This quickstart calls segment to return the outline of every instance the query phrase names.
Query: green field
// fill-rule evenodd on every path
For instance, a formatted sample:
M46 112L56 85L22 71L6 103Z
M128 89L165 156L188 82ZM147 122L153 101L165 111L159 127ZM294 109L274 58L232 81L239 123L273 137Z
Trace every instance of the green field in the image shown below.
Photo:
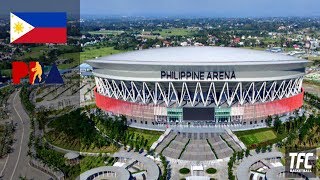
M308 56L308 60L315 61L320 61L320 56L314 57L310 56L309 58Z
M102 166L108 166L106 165L112 166L115 158L106 156L104 157L100 156L94 157L96 156L83 156L80 161L80 163L81 173L82 173L90 169Z
M253 145L254 144L258 144L269 141L276 140L278 137L276 133L271 129L273 128L263 128L259 129L244 131L240 131L234 132L243 143L247 146Z
M42 55L46 55L49 50L56 48L59 50L63 51L72 50L76 48L73 46L63 46L51 47L43 45L42 46L32 47L29 48L30 52L23 53L25 54L23 55L18 57L14 57L17 59L20 60L27 58L33 58L36 60L42 61L38 58Z
M242 47L246 49L258 50L263 51L267 49L268 48L255 47Z
M90 34L105 35L119 35L123 33L124 33L124 31L110 30L102 30L100 31L91 31L87 32Z
M65 63L58 65L58 68L61 69L65 69L73 67L79 66L80 60L79 62L80 57L79 59L79 53L75 52L76 53L66 53L59 56L59 59L72 59L74 60L70 63Z
M63 133L54 131L49 131L44 136L46 140L47 141L53 145L58 146L58 147L70 150L79 151L89 152L102 153L113 153L117 151L117 147L113 146L113 145L101 147L101 148L96 147L93 145L89 148L83 148L80 143L80 138L72 138Z
M163 133L164 132L158 131L154 131L139 129L129 127L127 131L129 132L127 133L135 133L136 137L138 134L141 138L143 135L144 139L148 139L148 141L147 146L151 147L152 143L158 140L159 138Z
M93 58L100 57L115 54L120 53L125 51L121 50L116 50L112 47L103 47L99 48L95 47L86 47L88 48L84 48L84 52L81 52L80 55L80 63L82 63L86 60L91 59L95 59Z
M84 51L80 53L80 57L79 58L79 53L75 52L76 53L66 53L59 56L59 59L64 59L68 60L73 59L73 61L71 62L65 63L58 65L58 68L61 69L65 69L75 67L84 62L85 60L94 59L97 57L100 57L115 54L123 52L126 52L121 50L116 50L112 47L99 47L101 48L95 47L87 47L82 50ZM79 60L80 58L80 62Z
M39 46L35 47L32 47L30 48L30 52L26 53L23 56L17 57L16 56L17 60L21 60L27 58L34 58L35 60L39 60L39 57L44 54L49 50L49 47L47 46Z
M151 33L159 33L162 37L175 36L189 36L193 34L194 34L195 31L181 28L173 28L171 29L162 29L162 31L154 31Z
M1 70L1 75L11 77L11 69L3 69L5 70Z

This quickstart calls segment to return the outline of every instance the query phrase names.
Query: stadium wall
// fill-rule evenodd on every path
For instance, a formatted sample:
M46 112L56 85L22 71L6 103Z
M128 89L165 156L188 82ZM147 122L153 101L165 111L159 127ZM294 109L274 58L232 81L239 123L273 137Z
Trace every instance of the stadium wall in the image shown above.
M174 117L174 120L182 122L182 117L181 108L168 108L163 106L157 105L149 105L130 102L108 97L100 94L95 90L96 105L103 110L111 113L117 115L124 115L128 117L128 121L145 124L150 124L165 123L169 122L169 117L172 118ZM234 105L230 107L227 107L229 113L226 121L244 124L253 124L261 122L268 116L276 115L280 115L291 112L295 110L300 108L303 104L303 91L296 95L286 98L280 100L276 100L263 103L259 103L240 105Z

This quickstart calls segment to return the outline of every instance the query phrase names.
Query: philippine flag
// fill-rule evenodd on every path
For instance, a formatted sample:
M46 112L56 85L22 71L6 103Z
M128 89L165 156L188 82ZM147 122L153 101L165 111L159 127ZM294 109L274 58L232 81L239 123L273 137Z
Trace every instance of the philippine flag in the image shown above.
M13 43L67 43L67 31L66 24L67 20L65 12L14 12L10 14L10 42Z

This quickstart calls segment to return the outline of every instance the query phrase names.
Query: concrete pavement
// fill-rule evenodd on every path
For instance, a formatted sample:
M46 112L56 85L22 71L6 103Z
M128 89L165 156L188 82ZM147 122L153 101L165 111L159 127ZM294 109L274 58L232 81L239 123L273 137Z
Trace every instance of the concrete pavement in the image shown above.
M30 132L30 120L21 103L19 95L20 91L16 91L9 97L8 104L9 102L9 107L12 113L10 115L15 123L17 123L16 130L14 136L15 141L13 145L13 152L9 154L6 158L0 160L0 179L7 180L17 180L21 177L25 177L28 179L47 180L51 178L49 175L37 169L30 166L29 161L29 157L27 156L29 136Z

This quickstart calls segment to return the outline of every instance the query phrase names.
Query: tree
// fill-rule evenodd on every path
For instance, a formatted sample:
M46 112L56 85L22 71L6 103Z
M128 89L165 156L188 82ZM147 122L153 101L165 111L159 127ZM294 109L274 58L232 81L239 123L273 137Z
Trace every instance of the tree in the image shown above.
M274 129L278 134L279 132L279 131L282 125L282 122L278 116L277 115L274 121Z
M243 159L245 151L243 150L242 149L240 156L241 154L241 158L239 159Z
M150 151L150 146L146 146L146 149L149 154Z
M261 147L259 145L256 149L256 153L260 153Z
M134 149L134 142L132 141L130 141L130 148L131 150Z
M168 163L165 157L161 154L160 155L160 159L162 163L164 168L164 172L163 173L161 177L160 175L160 180L166 180L168 175Z
M246 157L248 157L250 153L250 150L248 149L246 149L245 154Z
M266 125L269 127L271 127L272 123L272 117L269 115L266 120Z
M140 142L140 146L144 146L144 141L145 143L144 139L144 136L142 136Z
M145 139L144 146L147 146L148 142L148 139Z
M138 152L140 148L140 147L138 143L136 143L135 146L135 152Z
M123 144L124 145L124 149L127 150L127 142L125 140Z
M237 157L238 162L241 158L241 151L238 151L237 156Z

